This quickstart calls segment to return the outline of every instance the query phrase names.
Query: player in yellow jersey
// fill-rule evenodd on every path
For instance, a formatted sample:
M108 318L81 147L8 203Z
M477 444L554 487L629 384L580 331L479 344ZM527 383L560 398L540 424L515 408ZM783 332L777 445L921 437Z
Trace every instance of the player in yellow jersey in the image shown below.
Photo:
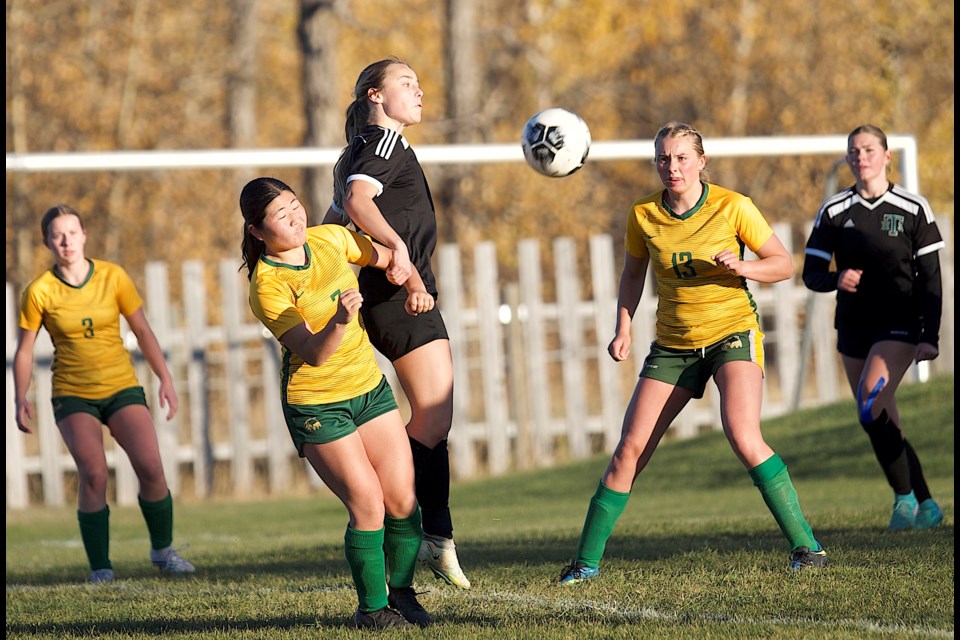
M645 285L648 267L655 270L658 299L656 335L625 416L621 439L590 503L575 558L561 571L560 584L573 586L599 574L599 565L608 539L624 509L637 476L643 470L670 424L692 398L701 398L711 376L719 390L722 426L733 450L746 469L791 546L790 568L824 567L827 557L804 517L785 464L763 439L760 426L764 358L762 340L755 304L747 287L747 280L774 283L793 276L793 260L750 198L706 181L706 158L700 133L687 124L672 121L661 128L655 139L655 164L664 188L634 202L628 214L623 271L620 278L616 334L607 350L615 361L622 361L630 356L632 320ZM744 261L744 247L756 253L758 260Z
M34 362L34 345L41 326L47 329L54 346L52 400L57 425L78 468L78 517L82 540L91 569L90 582L111 582L115 576L109 556L109 508L107 504L108 473L101 423L105 425L128 456L139 481L139 502L150 536L152 562L162 573L192 573L195 568L172 547L174 505L165 479L155 427L145 397L120 334L120 315L124 316L138 340L140 350L160 382L159 401L170 420L178 409L177 395L161 349L145 315L142 300L127 273L117 264L85 258L84 249L87 235L78 211L62 203L48 210L40 221L44 243L54 256L56 263L23 290L19 321L20 331L14 362L15 405L18 429L26 433L33 433L34 408L27 398Z
M413 457L395 398L376 361L375 354L358 314L363 301L352 264L383 269L408 290L404 309L412 316L434 309L434 301L416 270L401 272L392 263L392 251L341 225L324 225L308 228L306 211L293 190L279 179L263 177L250 181L241 191L240 206L244 219L243 257L250 281L249 301L252 311L282 344L281 398L286 422L299 455L305 458L348 510L349 520L345 535L345 553L360 600L353 622L360 628L379 628L431 624L431 618L417 600L412 585L422 534L421 518L415 495Z

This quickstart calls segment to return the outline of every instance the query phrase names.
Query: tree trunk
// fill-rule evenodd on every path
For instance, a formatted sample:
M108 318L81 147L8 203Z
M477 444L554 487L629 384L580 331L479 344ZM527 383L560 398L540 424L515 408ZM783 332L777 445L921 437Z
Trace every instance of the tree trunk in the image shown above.
M336 95L331 95L330 88L338 86L336 49L338 29L334 0L301 0L298 36L303 54L303 86L306 127L304 147L334 147L343 145L343 124L340 105ZM307 167L303 175L305 183L301 188L301 199L305 201L312 218L311 224L319 224L332 199L333 184L331 167L325 166Z
M445 85L448 131L447 138L450 143L462 143L477 142L478 113L480 102L481 73L477 47L477 4L472 0L446 0L445 11L446 23L445 56ZM452 243L457 241L457 218L466 214L473 216L480 212L467 212L463 210L472 199L473 183L469 178L471 169L464 165L450 165L434 171L438 181L437 195L439 236L441 242Z

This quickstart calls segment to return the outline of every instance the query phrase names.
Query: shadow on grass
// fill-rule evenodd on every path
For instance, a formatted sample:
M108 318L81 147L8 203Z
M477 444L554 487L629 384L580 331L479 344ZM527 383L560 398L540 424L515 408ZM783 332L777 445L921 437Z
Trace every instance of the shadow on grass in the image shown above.
M150 566L128 568L119 562L118 579L197 580L240 584L255 577L260 584L272 577L285 582L302 581L302 591L329 590L331 584L339 585L337 589L353 589L342 547L325 546L318 548L289 547L264 551L257 562L250 562L247 555L225 553L213 560L199 560L196 574L184 576L161 576ZM719 555L739 555L745 552L763 554L782 554L785 560L789 551L786 541L777 530L761 533L715 533L700 535L661 533L640 535L614 533L606 546L605 561L625 560L658 562L706 551ZM503 539L476 541L465 538L459 541L458 548L461 562L468 574L472 571L483 572L503 567L544 565L558 571L575 553L578 540L573 537L520 531L510 540ZM953 549L954 524L945 524L929 531L889 532L871 527L841 528L821 528L815 534L828 551L839 549L865 554L901 549ZM8 589L12 586L50 586L76 584L76 573L57 567L47 571L34 572L8 569L6 576ZM422 569L418 571L418 581L432 581L432 577Z

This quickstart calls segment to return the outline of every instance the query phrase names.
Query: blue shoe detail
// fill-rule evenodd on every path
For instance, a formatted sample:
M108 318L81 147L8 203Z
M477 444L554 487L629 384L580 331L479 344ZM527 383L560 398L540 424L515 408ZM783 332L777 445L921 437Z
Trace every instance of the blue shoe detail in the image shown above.
M563 586L571 586L579 584L589 579L596 577L600 572L599 568L589 567L579 562L572 562L563 569L560 576L559 584Z
M939 505L930 497L919 504L915 520L914 528L919 529L926 529L933 528L941 524L944 518L943 512Z
M918 509L917 499L912 491L905 495L895 494L895 499L892 516L888 526L888 530L898 530L913 529L915 525Z

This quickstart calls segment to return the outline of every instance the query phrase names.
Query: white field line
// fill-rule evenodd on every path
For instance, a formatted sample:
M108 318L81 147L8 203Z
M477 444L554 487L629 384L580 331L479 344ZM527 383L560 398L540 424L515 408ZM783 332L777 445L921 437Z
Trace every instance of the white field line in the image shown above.
M754 618L736 615L676 613L645 607L639 608L623 607L607 602L576 598L552 599L520 593L499 591L483 592L472 590L466 593L458 592L450 597L465 597L480 601L513 602L536 606L546 610L552 609L561 612L582 611L586 609L609 615L628 622L646 620L689 622L699 619L707 622L748 624L806 628L813 626L827 629L846 628L857 630L894 634L903 634L934 638L954 638L954 631L921 626L881 624L867 619L851 619L823 620L812 618L790 618L777 616ZM439 589L431 592L434 597L445 592Z

